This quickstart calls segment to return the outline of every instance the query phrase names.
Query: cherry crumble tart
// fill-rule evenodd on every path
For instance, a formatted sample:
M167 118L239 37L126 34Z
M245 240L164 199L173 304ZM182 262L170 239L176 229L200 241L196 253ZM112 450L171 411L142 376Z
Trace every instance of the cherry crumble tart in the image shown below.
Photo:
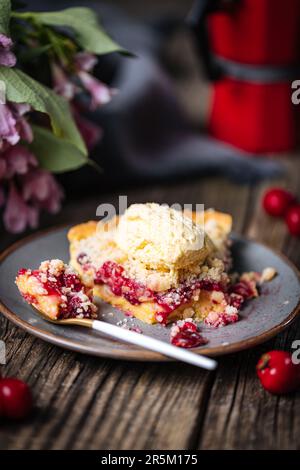
M48 317L53 320L73 318L97 318L97 308L93 301L92 290L83 284L78 274L69 266L59 259L43 261L38 269L34 270L28 269L21 269L16 278L16 283L25 301L33 306Z
M131 205L122 216L116 217L105 223L93 221L73 227L69 232L71 264L86 284L92 287L95 296L128 314L150 324L159 323L163 325L190 318L216 328L238 321L240 311L244 302L259 295L258 288L261 283L274 277L276 271L270 267L262 273L245 273L240 276L233 276L231 272L232 267L230 234L233 220L230 215L210 210L199 213L186 211L182 212L153 203Z

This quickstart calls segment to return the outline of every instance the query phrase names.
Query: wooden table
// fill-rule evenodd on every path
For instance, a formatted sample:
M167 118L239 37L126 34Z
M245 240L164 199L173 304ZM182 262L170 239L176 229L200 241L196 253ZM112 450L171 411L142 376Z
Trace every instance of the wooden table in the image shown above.
M241 353L220 358L218 370L210 373L184 364L173 363L159 364L125 362L95 358L66 351L35 338L15 327L1 316L0 321L0 337L7 345L7 365L1 369L4 375L17 376L29 382L35 395L36 409L32 417L22 424L0 424L0 449L279 449L300 449L300 393L287 397L275 397L263 391L256 377L255 365L260 355L265 351L275 348L290 349L292 341L300 338L300 321L296 322L287 330L263 346ZM300 241L289 237L282 221L268 218L260 209L260 200L263 189L270 183L265 183L250 187L237 185L220 178L208 178L178 184L139 189L128 193L129 202L150 201L173 203L205 203L206 207L212 207L233 213L234 219L234 229L250 238L266 243L270 246L283 251L296 265L300 264ZM100 198L66 204L61 214L56 217L56 222L73 222L94 217L96 206L101 202L116 202L116 195L108 195ZM286 158L288 173L280 182L299 193L300 171L300 160L296 158ZM11 236L1 236L2 248L10 242ZM49 225L50 221L46 220L44 225Z

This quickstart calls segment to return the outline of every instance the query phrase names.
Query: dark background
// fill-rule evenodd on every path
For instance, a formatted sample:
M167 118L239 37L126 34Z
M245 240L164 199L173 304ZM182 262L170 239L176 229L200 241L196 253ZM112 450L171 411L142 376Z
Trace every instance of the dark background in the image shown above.
M197 55L193 36L186 22L186 17L193 2L181 0L146 1L128 0L118 0L111 2L88 1L83 4L92 7L97 11L108 32L131 51L136 52L136 57L130 58L116 54L101 56L96 72L100 79L118 88L119 96L92 116L104 129L104 136L91 155L103 169L103 176L96 173L94 169L86 167L59 177L66 189L68 197L76 197L76 192L95 193L137 185L151 184L156 181L175 180L204 173L201 164L199 169L182 164L177 168L168 170L168 166L154 171L138 167L132 163L124 144L123 134L133 135L135 152L141 160L146 152L147 166L161 158L161 154L168 146L185 129L199 134L204 127L208 110L209 86L202 71L201 61ZM144 55L150 57L151 63L158 71L158 76L154 75L154 81L147 84L147 76L143 77L144 65L136 66L136 88L128 85L132 79L121 78L131 61L138 62ZM48 2L29 0L28 4L31 9L39 10L60 9L70 6L82 5L82 2L53 0ZM161 82L165 79L169 81L165 89ZM140 95L139 86L146 87ZM129 122L129 131L124 130Z

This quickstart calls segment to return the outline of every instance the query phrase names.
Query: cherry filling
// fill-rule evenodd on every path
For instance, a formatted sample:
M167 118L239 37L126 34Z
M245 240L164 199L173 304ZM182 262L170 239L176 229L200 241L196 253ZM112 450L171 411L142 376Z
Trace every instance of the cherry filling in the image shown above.
M229 305L234 307L238 309L239 310L244 302L245 300L241 295L233 293L226 295L226 299Z
M91 261L89 257L86 253L82 252L77 256L77 260L78 264L80 264L85 271L91 267Z
M164 324L169 314L182 305L190 302L196 291L201 289L211 291L215 290L220 291L226 288L220 283L213 282L208 280L194 280L191 282L182 284L177 288L170 289L164 292L157 293L146 287L140 283L132 279L128 278L124 272L124 268L116 263L111 261L106 261L96 273L95 279L95 283L108 285L114 295L122 296L133 305L138 305L145 301L153 300L163 309L156 314L157 321Z
M80 317L89 318L95 316L95 312L91 297L88 292L87 288L83 285L79 277L74 273L68 273L64 271L58 275L54 275L44 271L38 270L27 271L26 269L20 269L18 275L23 275L28 273L38 279L39 283L46 293L40 295L58 296L61 298L60 311L60 318L74 318L80 316ZM29 294L23 294L24 299L29 303L35 305L36 301L35 297Z
M118 296L122 296L133 305L137 305L144 301L151 300L155 298L153 291L132 279L128 278L124 273L124 268L116 263L115 262L107 261L102 266L96 273L95 280L95 284L105 284L109 286L114 295Z
M30 304L33 305L36 303L36 298L32 295L28 293L22 293L22 295L25 301Z
M68 298L68 299L66 307L61 309L61 317L65 318L75 318L79 316L83 317L84 318L90 318L94 317L94 312L91 305L89 305L84 308L83 305L82 298L78 296L74 295L69 297Z
M185 321L178 321L177 324L172 327L171 332L171 343L175 346L183 348L191 348L200 346L205 344L209 341L201 335L199 330L197 326L193 321L189 320Z
M230 305L237 308L239 310L245 301L252 298L256 296L256 283L253 281L248 281L241 279L236 283L230 286L228 290L227 300Z
M57 294L59 295L63 295L62 290L65 288L70 289L74 292L78 292L85 288L84 287L81 281L78 276L74 273L66 273L64 272L57 276L50 275L49 273L46 274L47 280L44 279L45 275L44 271L37 270L33 270L31 275L36 277L43 286L44 289L47 290L48 295L53 295Z
M87 255L85 254L87 253L80 253L77 257L77 262L81 265L87 264L89 261L89 259Z
M256 295L255 294L255 284L252 280L252 282L244 280L239 280L236 284L232 285L230 289L230 293L232 293L236 294L240 296L245 300L251 298Z
M17 276L21 276L27 274L28 270L26 268L22 268L20 269L19 270Z
M138 305L146 301L155 301L161 308L156 314L156 320L160 323L166 323L168 315L183 305L191 302L194 296L201 290L210 291L220 291L224 293L226 300L230 306L240 309L245 300L252 298L255 294L255 285L245 280L241 280L234 285L230 285L219 282L195 279L191 281L183 283L178 288L173 288L163 292L155 292L138 282L127 277L124 268L120 265L112 261L106 261L96 273L95 280L95 284L104 284L108 286L114 295L123 297L133 305ZM222 323L229 323L225 313Z
M238 313L233 313L229 314L225 312L222 313L210 312L206 318L205 318L204 322L208 325L215 328L222 327L238 321L239 319Z
M214 291L222 291L226 288L220 283L214 282L207 280L195 280L189 283L186 282L182 284L177 288L170 289L166 291L155 295L157 303L162 306L167 313L170 313L182 305L190 302L195 294L195 292L199 290Z

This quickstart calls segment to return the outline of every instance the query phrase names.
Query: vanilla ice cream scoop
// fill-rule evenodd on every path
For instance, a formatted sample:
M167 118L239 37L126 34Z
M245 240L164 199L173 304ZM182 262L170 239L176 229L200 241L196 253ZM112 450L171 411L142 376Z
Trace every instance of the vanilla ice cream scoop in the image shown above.
M116 242L120 248L133 258L153 269L164 270L184 268L191 264L202 263L213 248L212 243L200 225L196 224L188 217L184 216L181 212L166 206L153 203L146 204L134 204L130 206L120 218L119 224L116 233Z

